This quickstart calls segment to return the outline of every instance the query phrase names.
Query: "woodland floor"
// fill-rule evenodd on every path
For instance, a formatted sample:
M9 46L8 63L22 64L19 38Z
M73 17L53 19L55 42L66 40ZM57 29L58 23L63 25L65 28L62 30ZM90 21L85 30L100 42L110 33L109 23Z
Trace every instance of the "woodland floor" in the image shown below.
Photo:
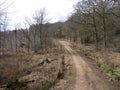
M59 80L54 86L53 84L49 90L120 90L119 88L120 88L119 82L116 83L110 80L107 74L102 71L90 60L89 59L82 56L74 49L72 49L71 44L70 42L63 40L62 42L62 40L57 43L63 45L56 48L52 51L45 55L39 55L41 54L35 55L28 55L12 56L14 55L7 57L1 57L5 60L1 60L0 64L5 66L5 67L4 71L0 71L5 73L3 75L5 79L4 80L1 76L0 90L8 90L2 87L6 86L9 79L9 81L10 81L17 78L20 83L21 84L25 83L25 86L21 87L21 85L19 85L15 87L14 87L15 82L13 83L13 87L11 87L16 89L10 89L13 90L47 90L45 89L41 89L41 87L43 87L51 81L56 79L61 68L63 68L63 74L64 72L63 78L59 79ZM61 60L64 60L64 68L62 67L61 66ZM5 85L3 84L2 86L2 80L6 81L5 82ZM26 89L20 89L23 88L26 87ZM64 59L61 57L64 56ZM0 70L4 70L2 69L0 69Z

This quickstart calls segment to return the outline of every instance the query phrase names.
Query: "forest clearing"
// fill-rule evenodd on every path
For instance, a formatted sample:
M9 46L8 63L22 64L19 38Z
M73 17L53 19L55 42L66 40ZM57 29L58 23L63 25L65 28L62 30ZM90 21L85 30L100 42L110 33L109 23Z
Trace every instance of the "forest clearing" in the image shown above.
M0 90L119 90L120 86L120 0L79 0L73 5L73 1L69 1L65 0L64 5L71 2L73 7L72 6L73 11L63 20L59 20L55 22L52 22L48 12L47 13L48 8L41 8L37 9L32 13L31 17L24 16L24 21L14 24L14 29L9 27L11 23L9 20L9 14L10 14L7 10L11 7L13 2L9 4L8 0L0 1ZM64 17L57 13L58 16L63 19ZM46 3L50 1L45 1ZM55 17L52 18L55 19ZM18 21L18 19L15 20Z

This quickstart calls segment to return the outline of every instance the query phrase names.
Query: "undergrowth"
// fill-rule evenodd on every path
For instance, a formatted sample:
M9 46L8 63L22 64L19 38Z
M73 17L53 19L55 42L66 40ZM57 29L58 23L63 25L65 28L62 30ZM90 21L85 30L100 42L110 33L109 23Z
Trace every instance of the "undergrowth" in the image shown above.
M89 58L94 61L94 62L103 72L108 73L106 74L112 78L112 80L116 81L120 81L120 68L114 66L114 67L107 64L102 60L101 59L97 57L92 55L91 53L93 52L89 51L86 51L80 48L73 44L70 46L77 51L79 53Z
M57 78L56 80L52 80L50 81L45 85L38 90L48 90L53 86L59 81Z

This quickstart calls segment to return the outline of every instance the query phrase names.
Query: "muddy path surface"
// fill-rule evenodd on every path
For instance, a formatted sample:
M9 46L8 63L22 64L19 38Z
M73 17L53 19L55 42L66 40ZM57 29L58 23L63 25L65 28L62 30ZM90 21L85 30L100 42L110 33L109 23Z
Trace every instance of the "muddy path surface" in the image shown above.
M93 72L93 70L85 61L75 50L71 49L71 48L68 42L64 41L60 41L60 44L64 46L64 47L70 54L75 65L76 69L76 75L75 79L76 77L76 82L74 86L74 90L111 90L108 84L104 82L104 80L102 79Z

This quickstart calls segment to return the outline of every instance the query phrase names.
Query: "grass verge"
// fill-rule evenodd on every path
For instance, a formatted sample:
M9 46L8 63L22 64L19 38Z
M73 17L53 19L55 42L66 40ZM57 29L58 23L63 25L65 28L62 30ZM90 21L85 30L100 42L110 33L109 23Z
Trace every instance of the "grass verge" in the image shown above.
M109 76L110 76L112 80L116 81L120 81L120 68L113 66L111 66L105 63L103 59L102 61L101 59L97 57L92 54L92 51L87 51L80 48L73 44L70 46L77 51L77 52L90 59L104 72Z

